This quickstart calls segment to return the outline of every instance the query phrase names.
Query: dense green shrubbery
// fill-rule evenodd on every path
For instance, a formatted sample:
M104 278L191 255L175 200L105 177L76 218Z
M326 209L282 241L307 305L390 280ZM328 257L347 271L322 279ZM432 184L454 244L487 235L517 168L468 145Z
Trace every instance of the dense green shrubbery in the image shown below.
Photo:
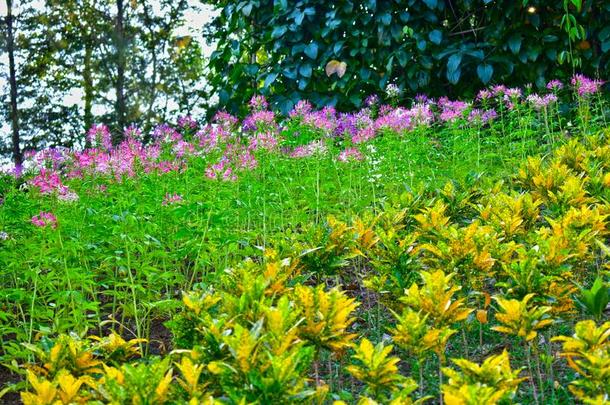
M523 85L530 82L542 88L551 77L566 79L573 74L573 65L579 63L578 70L593 76L610 70L610 2L589 0L550 1L546 0L439 0L379 1L374 0L331 2L320 0L296 1L245 0L210 2L223 7L209 34L218 44L218 49L212 54L210 83L219 96L220 106L234 112L242 110L253 93L260 91L269 96L277 108L287 113L300 99L308 99L318 106L333 104L344 110L360 107L368 94L382 91L392 82L408 93L423 92L435 95L473 94L489 82ZM325 67L333 59L347 64L344 77L326 75Z

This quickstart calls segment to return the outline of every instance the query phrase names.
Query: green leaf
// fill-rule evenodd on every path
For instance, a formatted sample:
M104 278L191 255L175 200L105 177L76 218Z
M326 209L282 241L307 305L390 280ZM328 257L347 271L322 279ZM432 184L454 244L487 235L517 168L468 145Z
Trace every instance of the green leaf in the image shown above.
M400 66L404 68L407 65L408 61L408 55L405 51L401 49L396 53Z
M289 79L294 80L297 78L297 69L294 67L290 68L287 68L282 71L282 74Z
M246 66L245 64L244 70L248 75L253 76L258 72L259 68L260 67L256 64L247 64Z
M462 55L459 53L455 53L449 57L447 64L447 68L448 72L454 72L459 69L460 64L462 59ZM459 75L458 73L458 77L459 79Z
M278 75L278 73L269 73L266 77L264 83L264 87L265 89L269 87L276 79Z
M441 43L442 39L442 32L439 30L434 30L430 32L428 36L431 42L432 42L438 45L439 44Z
M390 25L392 18L390 13L386 12L387 13L382 14L380 18L381 21L383 25L387 26Z
M529 59L529 60L533 62L537 60L540 53L540 49L537 47L531 47L526 52Z
M518 54L520 50L522 42L522 39L520 34L513 34L508 40L508 45L513 54Z
M313 42L312 43L306 46L304 50L304 52L308 57L315 60L318 54L318 47L317 43Z
M461 74L461 70L459 69L457 69L452 71L448 70L447 71L447 78L451 84L457 84L459 81Z
M305 14L304 12L297 9L294 13L294 22L298 25L302 24L303 20L304 20Z
M278 101L278 109L279 107L281 113L287 115L294 106L294 103L288 98L284 97Z
M246 17L250 16L253 6L253 4L252 3L248 3L242 8L242 12Z
M601 318L610 300L610 291L601 278L597 277L589 290L579 286L580 292L580 296L576 296L575 300L580 306L584 310L597 319Z
M424 3L431 9L432 9L436 8L437 4L437 0L424 0Z
M599 40L603 41L609 39L610 39L610 25L608 25L598 33L598 36Z
M582 9L582 0L571 0L572 3L576 8L579 13Z
M477 68L477 74L483 84L487 84L490 81L493 74L493 67L491 64L487 64L483 63L484 64L479 64Z
M299 67L299 73L303 76L309 78L312 76L312 65L309 63L305 63Z
M273 28L272 35L271 35L273 39L276 39L284 35L287 31L287 27L285 26L277 26Z
M339 41L335 43L333 47L333 52L338 55L341 50L343 47L344 41Z

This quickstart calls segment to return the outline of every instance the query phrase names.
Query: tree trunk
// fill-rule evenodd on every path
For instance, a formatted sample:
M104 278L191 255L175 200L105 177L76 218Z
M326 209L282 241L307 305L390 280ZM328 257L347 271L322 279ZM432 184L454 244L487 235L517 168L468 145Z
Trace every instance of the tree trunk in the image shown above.
M116 98L116 103L117 123L119 134L120 132L119 139L123 137L123 131L126 126L126 107L124 91L125 81L125 67L126 63L125 54L124 18L124 4L123 0L117 0L116 4L117 8L117 13L115 31L116 42L117 60Z
M149 105L146 113L145 132L147 135L151 128L154 115L154 104L156 100L157 94L157 45L158 41L155 40L156 34L154 30L154 25L151 16L149 8L146 2L143 3L144 11L145 23L149 29L149 33L151 37L151 41L149 49L152 59L152 74L150 86Z
M93 44L89 37L85 45L85 51L83 73L84 103L84 122L85 132L91 128L93 124L92 104L93 100L93 84L91 64L92 64L92 58ZM86 146L90 148L89 140L87 136Z
M14 55L13 19L12 10L12 0L6 0L7 10L6 22L7 30L7 50L9 61L9 71L10 93L12 131L12 149L14 163L17 169L21 166L23 161L20 146L19 124L18 117L17 94L17 88Z

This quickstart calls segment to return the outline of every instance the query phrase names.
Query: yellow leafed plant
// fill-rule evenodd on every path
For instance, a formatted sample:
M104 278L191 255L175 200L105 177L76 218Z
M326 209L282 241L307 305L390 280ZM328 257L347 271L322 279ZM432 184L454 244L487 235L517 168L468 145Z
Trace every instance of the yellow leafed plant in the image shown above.
M33 372L28 370L27 375L28 382L32 387L34 392L21 392L21 399L25 405L42 405L53 404L55 401L57 393L56 385L42 377L40 378L36 376Z
M355 334L348 332L348 328L353 322L352 313L359 305L353 298L349 298L336 288L326 292L323 286L311 287L298 284L294 291L294 298L297 305L301 310L304 318L299 327L299 334L302 338L312 342L315 346L328 349L335 352L341 352L350 346Z
M66 370L75 375L100 372L102 363L94 354L94 348L86 342L77 337L69 335L60 335L52 344L49 350L44 350L39 345L28 344L24 344L37 358L43 365L42 371L35 366L31 366L40 374L47 375L52 379L56 374L62 370Z
M569 389L576 397L585 403L592 404L599 404L608 403L610 396L610 322L606 322L598 327L593 320L587 320L576 323L575 332L572 337L562 336L556 337L552 340L563 342L563 349L560 354L567 359L569 365L579 374L580 378L571 382Z
M459 371L449 368L444 368L443 372L449 379L447 384L443 385L442 389L446 403L450 405L456 404L494 404L501 400L508 400L514 396L519 384L524 378L519 378L520 370L511 370L508 352L504 351L502 354L489 357L480 365L465 359L453 359L454 364L459 367Z
M420 287L417 283L413 283L409 289L405 290L405 295L399 299L402 303L416 311L420 311L427 316L432 323L438 327L446 326L466 319L473 309L467 308L463 299L454 297L455 293L459 291L462 287L452 285L451 280L455 274L446 275L442 270L438 270L431 273L426 271L421 271L420 274L424 284Z
M427 323L427 316L415 311L410 308L406 308L401 315L394 314L397 321L396 326L390 330L394 342L403 349L414 355L421 361L434 347L436 342L433 330Z
M390 356L393 346L384 346L382 342L374 346L368 339L363 338L359 345L355 346L355 354L351 357L356 363L346 367L346 370L356 378L366 384L367 387L366 392L378 398L384 395L388 395L393 391L398 389L398 385L404 378L398 371L397 363L401 360L397 357Z
M499 307L499 311L495 317L502 325L492 327L493 330L510 335L515 335L527 341L534 339L537 335L538 330L543 329L554 322L547 314L551 311L551 307L545 306L540 307L533 305L529 305L529 302L536 294L528 294L520 301L516 299L508 299L497 296L494 297Z

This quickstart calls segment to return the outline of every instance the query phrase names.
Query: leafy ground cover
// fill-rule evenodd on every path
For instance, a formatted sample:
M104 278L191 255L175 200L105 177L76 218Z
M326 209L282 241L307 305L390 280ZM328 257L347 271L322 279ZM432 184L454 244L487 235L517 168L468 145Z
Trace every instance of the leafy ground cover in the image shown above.
M24 380L5 386L4 395L20 390L25 403L113 402L118 403L291 403L295 402L402 403L430 401L458 403L607 401L610 390L610 324L606 323L608 207L610 151L606 103L600 91L601 83L577 75L569 85L551 81L546 95L496 85L469 102L418 97L410 108L395 106L391 90L384 102L372 96L364 110L343 115L328 107L320 111L301 101L288 117L277 117L259 96L251 101L251 113L241 121L221 111L212 125L202 125L185 116L176 126L162 125L149 135L128 127L125 140L115 146L106 127L94 126L87 136L94 147L86 150L46 150L31 154L24 173L3 176L0 213L1 353L3 366Z

